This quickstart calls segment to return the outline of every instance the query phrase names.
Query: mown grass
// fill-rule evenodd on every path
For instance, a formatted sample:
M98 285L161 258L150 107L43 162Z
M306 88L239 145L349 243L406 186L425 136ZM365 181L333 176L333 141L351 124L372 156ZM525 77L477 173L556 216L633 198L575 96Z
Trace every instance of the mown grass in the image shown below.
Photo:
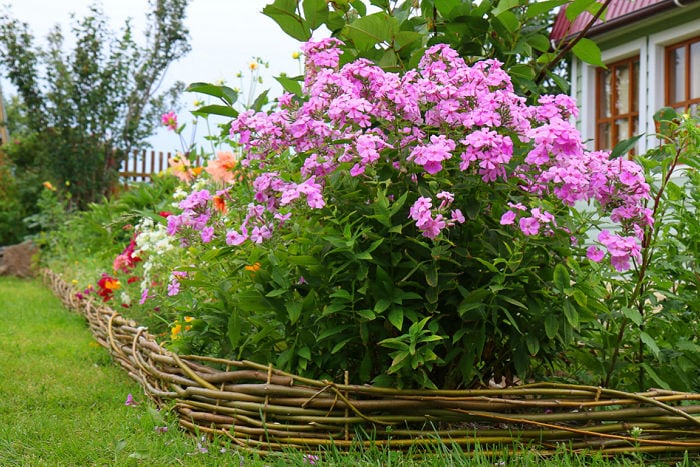
M69 313L40 281L0 278L0 466L128 465L212 465L284 466L288 465L351 466L535 466L696 465L700 460L686 457L677 459L627 458L605 459L599 454L573 454L562 447L555 456L544 458L533 450L511 455L506 448L488 453L483 451L467 452L446 442L436 448L403 452L382 448L356 448L347 453L331 449L287 452L263 458L238 451L228 443L223 450L219 442L189 435L178 430L175 418L166 410L159 411L145 399L139 386L114 364L106 350L96 345L82 317ZM124 401L132 393L138 405L128 407Z

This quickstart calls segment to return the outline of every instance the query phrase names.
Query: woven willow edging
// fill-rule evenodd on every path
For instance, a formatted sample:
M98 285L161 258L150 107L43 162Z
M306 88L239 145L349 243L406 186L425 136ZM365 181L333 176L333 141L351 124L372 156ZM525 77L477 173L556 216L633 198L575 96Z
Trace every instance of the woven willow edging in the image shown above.
M536 449L544 455L550 454L561 444L573 450L592 449L611 454L638 452L679 452L700 450L700 395L655 389L644 393L627 393L598 387L542 383L499 389L455 390L398 390L311 380L248 361L233 361L197 356L180 356L160 346L146 330L100 303L76 298L76 290L55 273L45 270L42 277L68 308L85 316L97 341L109 350L116 361L143 387L145 394L159 405L173 405L182 427L193 432L216 434L249 451L265 452L333 445L342 450L359 443L389 446L396 449L441 443L457 443L469 450L478 444L482 452L486 446L523 446ZM642 430L635 438L631 434L635 427ZM214 364L227 369L223 371L206 365Z

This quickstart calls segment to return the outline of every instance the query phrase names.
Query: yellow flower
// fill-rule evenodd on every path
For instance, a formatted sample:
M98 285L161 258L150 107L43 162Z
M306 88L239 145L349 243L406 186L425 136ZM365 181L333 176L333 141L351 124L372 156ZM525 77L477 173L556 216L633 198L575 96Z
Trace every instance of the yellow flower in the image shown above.
M78 283L77 279L73 279L72 281L71 279L71 283L74 285L77 285Z
M184 321L190 323L188 322L192 322L195 318L190 316L185 316L184 319Z
M300 52L296 51L292 53L292 58L296 60L297 59L299 59L301 55Z
M256 70L258 68L258 64L254 62L251 62L249 65L249 69L252 71Z
M182 330L182 325L178 323L176 323L174 327L171 330L171 339L174 340L178 339L179 335Z

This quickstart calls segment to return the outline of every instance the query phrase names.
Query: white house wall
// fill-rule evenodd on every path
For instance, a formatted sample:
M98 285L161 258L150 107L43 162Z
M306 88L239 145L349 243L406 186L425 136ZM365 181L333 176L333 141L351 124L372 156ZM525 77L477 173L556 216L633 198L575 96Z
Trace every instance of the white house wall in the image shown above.
M639 83L640 100L639 105L639 130L648 136L639 140L636 147L637 153L643 153L657 144L653 114L665 105L665 47L700 35L700 13L697 8L689 13L698 18L684 24L676 25L665 31L653 33L614 47L602 50L602 60L606 63L612 63L638 54L640 58ZM596 101L596 68L576 59L572 65L572 78L571 95L576 98L580 111L577 126L589 150L595 149L594 140L596 132Z

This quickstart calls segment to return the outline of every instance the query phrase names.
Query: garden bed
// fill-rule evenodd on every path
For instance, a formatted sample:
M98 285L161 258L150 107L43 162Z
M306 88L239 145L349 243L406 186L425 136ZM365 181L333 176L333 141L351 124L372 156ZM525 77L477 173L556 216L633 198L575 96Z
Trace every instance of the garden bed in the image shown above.
M183 428L193 432L218 435L245 450L261 452L332 445L341 450L360 443L387 446L395 449L455 442L466 449L511 446L534 448L546 456L562 444L573 450L600 450L608 454L678 452L700 450L700 394L653 389L643 393L627 393L598 387L543 383L496 389L452 390L400 390L309 379L290 374L253 362L178 355L161 346L147 330L101 303L77 298L75 289L58 274L45 270L43 276L46 283L69 309L85 316L96 339L144 390L145 394L160 406L174 407Z

